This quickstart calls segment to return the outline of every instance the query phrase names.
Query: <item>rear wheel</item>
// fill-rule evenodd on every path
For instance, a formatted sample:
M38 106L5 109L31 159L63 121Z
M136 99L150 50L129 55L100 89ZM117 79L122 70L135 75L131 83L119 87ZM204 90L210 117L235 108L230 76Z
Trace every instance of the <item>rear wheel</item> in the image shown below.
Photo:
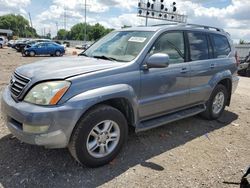
M1 49L3 47L1 43L0 46Z
M68 147L73 157L79 162L88 166L92 167L96 167L104 165L108 163L115 158L121 149L123 145L126 140L128 132L128 128L126 119L122 113L118 110L110 106L104 105L99 105L92 110L87 113L84 117L80 119L78 124L71 137L71 139Z
M55 53L56 56L61 56L61 53L58 49Z
M218 84L220 85L217 85L212 93L212 94L206 104L206 111L204 111L201 115L205 118L209 120L211 120L218 119L222 114L225 108L226 102L228 98L228 92L224 85Z
M30 51L29 54L32 58L33 57L35 56L35 52L34 51Z

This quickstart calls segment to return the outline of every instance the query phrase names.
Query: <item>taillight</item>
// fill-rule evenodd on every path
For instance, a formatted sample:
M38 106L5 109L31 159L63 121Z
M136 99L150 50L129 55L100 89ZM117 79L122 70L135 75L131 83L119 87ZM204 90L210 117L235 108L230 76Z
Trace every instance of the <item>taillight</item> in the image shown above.
M239 58L237 51L235 53L236 64L238 67L240 63Z

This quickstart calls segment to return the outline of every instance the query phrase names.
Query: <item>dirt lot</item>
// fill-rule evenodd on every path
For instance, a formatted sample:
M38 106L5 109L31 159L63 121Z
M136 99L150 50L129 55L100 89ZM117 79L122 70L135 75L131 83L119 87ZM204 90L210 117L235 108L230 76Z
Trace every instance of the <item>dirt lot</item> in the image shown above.
M49 150L42 147L32 146L21 142L11 136L4 123L2 117L0 120L0 187L32 187L36 186L47 187L94 187L98 186L105 187L190 187L237 187L243 172L250 163L250 78L241 77L239 85L237 90L233 97L231 105L218 121L206 121L197 116L183 120L152 130L138 134L130 133L128 142L121 153L111 164L95 169L91 169L78 165L71 157L66 149ZM15 68L20 65L36 61L46 57L26 58L15 52L13 49L0 49L0 92L8 84L10 75Z

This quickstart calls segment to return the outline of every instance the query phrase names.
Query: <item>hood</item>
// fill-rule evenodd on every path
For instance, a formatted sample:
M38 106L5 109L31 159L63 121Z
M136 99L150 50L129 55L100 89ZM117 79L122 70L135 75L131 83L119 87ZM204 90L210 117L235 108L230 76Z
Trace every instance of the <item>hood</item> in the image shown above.
M57 58L52 58L39 61L35 63L29 64L19 67L16 69L17 73L32 79L34 78L38 80L55 79L63 79L74 76L93 72L107 69L114 68L125 64L123 63L115 62L111 61L92 58L84 57L61 57Z

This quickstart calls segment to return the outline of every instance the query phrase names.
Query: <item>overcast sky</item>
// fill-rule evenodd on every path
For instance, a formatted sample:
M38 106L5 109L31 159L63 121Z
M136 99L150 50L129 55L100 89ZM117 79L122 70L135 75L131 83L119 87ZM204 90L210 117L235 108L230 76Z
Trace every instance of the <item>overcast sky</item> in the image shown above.
M250 41L250 0L175 0L179 13L183 13L188 15L188 22L191 23L202 24L220 27L230 33L235 42L237 42L241 39ZM0 0L0 15L10 13L21 14L27 18L28 18L28 11L31 14L33 25L40 35L45 27L46 33L51 32L54 36L57 30L56 23L58 23L59 29L64 27L64 7L66 11L67 30L76 23L84 22L84 0L66 0L68 1L60 0ZM137 10L138 0L87 0L87 22L91 24L100 23L106 27L113 28L119 28L124 25L143 25L146 21L142 18L137 17ZM148 24L154 24L157 22L151 19ZM165 0L166 3L172 3L173 1Z

